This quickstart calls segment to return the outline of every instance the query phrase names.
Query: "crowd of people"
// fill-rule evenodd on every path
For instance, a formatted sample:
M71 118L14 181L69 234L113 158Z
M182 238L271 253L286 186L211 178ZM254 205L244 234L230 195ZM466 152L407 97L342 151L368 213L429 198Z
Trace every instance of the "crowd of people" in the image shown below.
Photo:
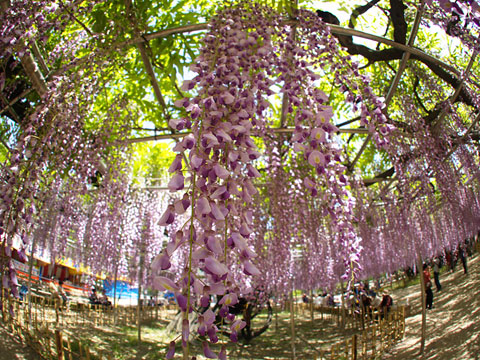
M89 295L89 300L90 304L95 305L100 305L108 307L111 307L112 305L111 301L108 298L104 289L102 290L102 294L100 295L97 294L97 290L95 286L91 288L91 291Z
M434 308L433 303L434 300L433 285L431 278L431 273L433 269L433 277L436 290L438 292L442 290L442 285L440 281L440 274L442 266L446 266L448 270L454 272L458 261L461 261L464 274L468 276L467 257L471 255L473 251L472 247L473 243L468 240L463 243L458 245L456 249L452 250L445 250L444 254L436 256L423 264L423 278L425 286L425 297L426 309L430 310Z
M349 308L354 307L357 312L362 311L372 317L375 309L377 309L382 318L389 313L393 305L393 299L387 290L383 290L381 296L378 296L377 292L371 289L364 283L358 283L350 294L344 294L344 303L343 305ZM342 306L341 302L335 301L335 298L332 293L325 292L313 297L313 303L317 306L327 307ZM304 293L301 300L305 303L310 303L312 300Z

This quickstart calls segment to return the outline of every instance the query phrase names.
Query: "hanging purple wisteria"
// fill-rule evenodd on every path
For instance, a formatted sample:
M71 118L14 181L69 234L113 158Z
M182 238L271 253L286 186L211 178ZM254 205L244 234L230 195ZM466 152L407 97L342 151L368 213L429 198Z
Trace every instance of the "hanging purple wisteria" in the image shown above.
M175 229L175 238L159 255L153 271L159 273L169 268L171 256L182 249L187 256L181 277L173 280L162 273L153 279L157 289L174 291L184 314L184 328L182 335L183 354L188 354L189 315L198 301L207 306L209 295L221 295L231 306L236 303L239 296L249 292L251 281L235 282L235 269L243 270L243 274L256 276L262 274L255 264L256 254L250 245L254 234L251 211L248 206L257 192L254 182L263 177L257 166L263 161L252 135L263 137L271 125L268 100L274 93L275 85L281 88L287 102L284 118L295 127L292 143L295 154L291 156L306 168L300 179L299 193L317 198L328 217L343 264L342 274L347 277L357 265L359 247L352 223L352 203L347 187L348 183L339 147L334 138L336 127L331 123L332 113L325 94L314 85L319 78L314 69L334 72L355 110L360 110L363 123L372 131L379 145L385 144L385 135L391 131L381 110L383 105L364 84L352 79L358 75L357 67L338 53L335 41L315 14L307 11L300 11L293 26L286 23L267 8L243 4L235 8L226 8L212 19L200 54L190 69L198 75L183 84L182 91L197 90L196 96L179 100L174 104L186 110L188 116L170 121L170 126L176 130L191 129L192 133L179 142L174 149L178 154L168 171L173 174L167 187L173 192L180 191L184 194L168 207L158 223L169 227L179 216L186 217L182 227ZM227 323L236 319L225 304L220 313ZM215 326L210 334L210 341L217 342Z

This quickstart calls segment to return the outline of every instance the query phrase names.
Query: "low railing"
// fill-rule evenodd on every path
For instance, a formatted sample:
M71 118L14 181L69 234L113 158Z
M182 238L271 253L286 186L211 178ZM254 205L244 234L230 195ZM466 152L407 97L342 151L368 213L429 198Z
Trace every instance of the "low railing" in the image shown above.
M405 333L405 307L402 306L390 311L385 318L373 315L369 321L365 321L362 330L348 338L331 346L330 352L320 352L321 356L315 359L329 359L334 360L341 359L345 360L349 359L353 360L362 359L378 359L388 349L403 338Z
M77 359L82 360L89 359L111 359L111 353L98 351L93 351L89 345L76 338L67 330L60 330L59 327L64 327L68 324L73 326L84 325L88 327L105 326L118 326L127 325L136 326L138 317L138 310L137 306L117 307L114 312L112 307L97 305L72 303L66 306L60 306L51 298L33 297L30 307L27 301L20 301L11 297L6 297L4 292L2 299L1 325L8 329L11 333L35 351L43 359ZM159 307L151 307L145 306L140 309L141 322L169 318L174 305Z

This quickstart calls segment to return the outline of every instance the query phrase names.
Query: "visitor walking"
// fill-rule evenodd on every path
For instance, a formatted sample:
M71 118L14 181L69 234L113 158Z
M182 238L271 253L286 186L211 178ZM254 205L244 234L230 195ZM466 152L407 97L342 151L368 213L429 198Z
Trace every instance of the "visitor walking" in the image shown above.
M441 290L442 288L439 278L440 264L440 259L437 257L435 257L433 261L433 267L434 279L437 291L437 292Z
M464 274L468 274L467 267L466 253L461 245L459 245L458 250L458 258L461 260L464 271Z
M380 311L381 317L382 319L387 316L390 311L390 310L393 305L393 300L391 296L389 294L387 290L384 290L382 300L379 306L380 307Z
M433 295L431 277L430 271L430 267L426 264L424 264L423 267L423 273L425 285L426 299L426 308L428 309L432 309L433 307Z

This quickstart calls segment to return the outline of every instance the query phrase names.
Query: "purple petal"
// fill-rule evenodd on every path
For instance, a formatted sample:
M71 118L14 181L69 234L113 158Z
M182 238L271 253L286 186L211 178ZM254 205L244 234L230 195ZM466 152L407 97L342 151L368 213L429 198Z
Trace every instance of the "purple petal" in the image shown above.
M201 297L200 301L200 305L203 307L208 307L210 304L210 296L206 295L205 295Z
M247 179L243 183L244 187L250 196L252 196L256 194L257 193L257 189L254 186L251 181Z
M216 275L220 277L228 273L228 269L225 265L220 263L219 261L212 257L207 257L205 260L205 268L211 273Z
M234 293L229 293L222 297L222 298L219 303L220 304L224 304L227 306L232 306L238 303L238 298L236 294Z
M212 198L210 199L218 199L227 191L226 186L220 186L214 191L210 197Z
M293 148L295 152L301 152L306 150L306 149L305 145L304 145L300 143L296 142L296 144L295 142Z
M192 258L196 260L202 260L206 258L211 255L211 252L204 248L200 248L200 249L195 250L192 255Z
M162 226L166 226L174 222L175 216L173 212L173 208L170 204L160 219L158 223L158 225Z
M176 296L176 298L178 305L183 312L186 312L187 310L187 297L180 293L177 293Z
M211 204L210 202L211 212L212 216L216 219L214 220L218 220L222 221L225 220L225 217L216 204L217 203L212 202Z
M182 174L180 173L176 173L170 180L168 184L168 187L171 192L172 192L183 189L184 187L184 178Z
M182 85L181 88L181 90L186 91L188 91L194 88L195 86L195 81L191 80L185 80Z
M205 340L202 345L203 347L203 352L205 356L206 357L210 359L217 359L217 355L210 349L207 342Z
M308 157L308 161L310 165L317 167L317 166L321 166L325 164L325 157L322 153L317 150L313 150Z
M216 133L217 137L221 137L222 138L224 142L232 142L232 138L222 129L220 129L216 131Z
M175 291L179 289L179 287L171 280L165 277L161 276L155 276L153 280L153 286L156 290L165 291L163 290Z
M218 336L216 334L218 329L217 328L215 325L213 325L208 328L207 333L211 342L214 343L218 342Z
M151 265L152 270L155 272L161 270L166 270L171 267L171 262L170 264L169 256L165 253L163 252L156 256Z
M169 345L169 347L168 351L166 355L166 359L172 359L174 357L175 353L175 341L171 341Z
M226 290L225 286L221 283L216 283L211 285L210 286L210 294L215 295L222 295L224 294Z
M215 171L216 176L224 180L228 178L230 174L224 167L218 164L216 164L213 168Z
M248 275L257 276L255 275L260 275L260 272L257 267L247 260L245 260L244 262L243 260L244 269L244 273Z
M197 330L197 332L198 332L200 336L205 336L207 331L207 328L205 324L200 324Z
M178 154L170 166L168 170L169 173L173 173L178 171L181 170L182 166L182 155Z
M206 133L202 135L202 140L205 144L205 147L208 148L212 147L216 145L219 145L218 138L217 140L216 136L211 133Z
M179 130L183 130L185 126L186 122L187 121L183 118L177 118L175 119L170 119L168 123L169 126L174 129Z
M315 187L315 183L307 177L305 178L304 179L304 185L309 189L313 189Z
M247 259L251 259L257 257L257 254L251 249L247 246L241 251L241 255L245 258Z
M246 119L250 118L250 114L244 109L241 109L237 114L239 118Z
M219 359L222 360L227 360L227 357L225 345L224 347L223 344L220 352L218 356Z
M321 128L316 128L312 130L311 134L311 138L317 141L324 142L325 142L326 138L325 131Z
M239 233L235 232L231 234L231 239L232 239L235 246L241 251L245 249L247 245L246 241Z
M237 332L244 328L246 326L246 322L242 320L238 319L232 323L231 327L230 327L232 331L236 331Z
M185 205L185 203L182 198L182 200L179 200L175 201L174 206L174 207L176 214L180 214L178 215L185 213L189 205L189 202L187 207L183 206Z
M225 306L222 306L219 312L219 316L225 318L228 314L228 307L224 305Z
M209 214L211 212L211 208L209 202L205 197L202 197L198 199L195 205L195 212L197 215L198 216Z
M189 105L189 100L188 98L184 98L182 99L176 100L174 103L175 106L180 107L185 107Z
M221 98L226 105L229 105L233 103L235 99L228 91L225 91L221 96Z
M252 230L249 228L247 224L242 224L239 230L240 234L245 237L247 237L251 234Z
M182 324L182 346L185 348L189 337L189 322L187 319L183 319Z
M222 245L218 239L218 238L213 236L209 236L206 244L207 248L214 253L218 255L219 254L221 254L223 250Z
M247 167L247 172L249 177L253 177L256 178L261 176L261 175L256 168L255 168L250 164L248 164Z
M210 309L209 309L203 313L204 323L208 326L212 325L215 320L215 313Z

